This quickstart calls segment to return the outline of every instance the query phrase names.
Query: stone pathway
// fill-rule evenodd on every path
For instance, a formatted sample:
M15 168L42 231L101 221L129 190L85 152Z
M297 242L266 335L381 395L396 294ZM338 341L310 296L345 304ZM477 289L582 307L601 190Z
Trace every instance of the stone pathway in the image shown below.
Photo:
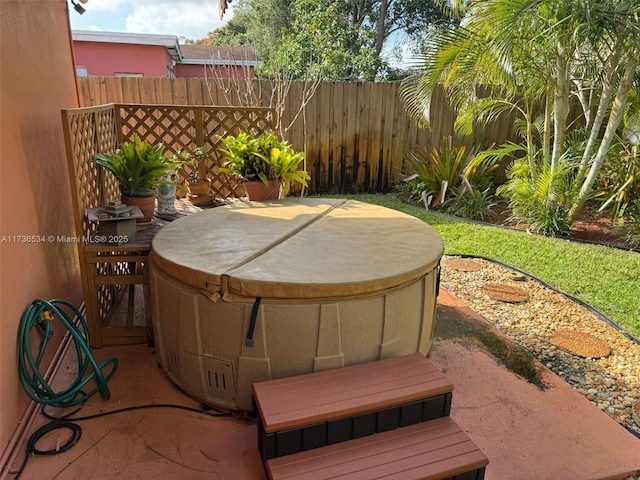
M519 273L483 259L466 259L444 256L442 262L441 283L474 310L528 351L533 356L615 420L640 436L640 426L632 418L632 406L640 400L640 346L623 335L583 306L528 277L520 278ZM552 333L568 329L581 332L581 337L590 337L599 345L606 341L611 353L605 357L584 357L570 353L551 342ZM488 284L503 284L528 292L528 299L519 303L511 303L490 298L482 288Z

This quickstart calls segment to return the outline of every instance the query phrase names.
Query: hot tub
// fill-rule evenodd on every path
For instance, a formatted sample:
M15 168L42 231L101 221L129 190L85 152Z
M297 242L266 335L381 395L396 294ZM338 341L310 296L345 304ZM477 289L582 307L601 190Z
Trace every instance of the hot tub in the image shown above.
M239 203L203 211L175 221L165 227L154 237L149 271L155 340L160 364L170 378L189 395L206 404L229 409L252 410L251 388L254 382L302 374L412 353L428 353L433 331L440 258L443 253L443 241L436 231L420 220L394 210L357 201L338 199L306 198L260 203Z

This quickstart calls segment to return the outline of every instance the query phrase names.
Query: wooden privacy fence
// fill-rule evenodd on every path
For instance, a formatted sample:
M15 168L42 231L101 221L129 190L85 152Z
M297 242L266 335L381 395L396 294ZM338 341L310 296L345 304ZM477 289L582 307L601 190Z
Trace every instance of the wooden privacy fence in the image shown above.
M421 129L406 115L403 104L398 94L399 83L360 83L324 82L320 84L301 115L293 122L308 84L293 82L288 87L284 101L285 108L281 120L284 125L291 125L285 136L296 149L307 151L306 168L311 176L310 193L340 193L385 192L400 180L404 158L414 144L441 146L444 137L453 135L454 115L442 90L435 93L431 107L432 129ZM118 77L86 77L78 79L82 104L87 106L108 103L183 105L215 105L227 107L231 104L247 103L247 98L252 98L253 105L274 107L274 83L255 80L250 88L245 84L223 84L210 79L183 79ZM499 144L511 138L513 118L504 114L500 119L479 131L473 139L465 139L459 143L489 146L493 143Z

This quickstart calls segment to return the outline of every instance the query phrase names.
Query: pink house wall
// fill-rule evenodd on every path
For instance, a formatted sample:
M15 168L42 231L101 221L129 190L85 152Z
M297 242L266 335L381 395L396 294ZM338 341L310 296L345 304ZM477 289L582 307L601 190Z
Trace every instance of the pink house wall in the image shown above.
M113 76L117 73L141 74L145 77L168 77L168 69L171 59L165 47L160 45L144 45L78 41L73 41L76 65L86 67L89 76Z

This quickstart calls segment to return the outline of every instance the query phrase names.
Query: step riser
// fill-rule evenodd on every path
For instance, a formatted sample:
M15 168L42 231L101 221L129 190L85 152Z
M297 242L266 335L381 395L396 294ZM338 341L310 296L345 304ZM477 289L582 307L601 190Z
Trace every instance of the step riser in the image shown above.
M343 442L268 460L265 465L268 476L271 480L336 480L341 478L353 480L368 480L372 478L383 478L407 480L483 480L488 460L486 456L450 417L443 417Z
M447 416L450 412L452 394L450 392L443 394L406 404L368 413L340 419L333 419L320 423L292 429L269 433L265 432L261 422L258 422L258 447L263 461L278 457L350 440Z

